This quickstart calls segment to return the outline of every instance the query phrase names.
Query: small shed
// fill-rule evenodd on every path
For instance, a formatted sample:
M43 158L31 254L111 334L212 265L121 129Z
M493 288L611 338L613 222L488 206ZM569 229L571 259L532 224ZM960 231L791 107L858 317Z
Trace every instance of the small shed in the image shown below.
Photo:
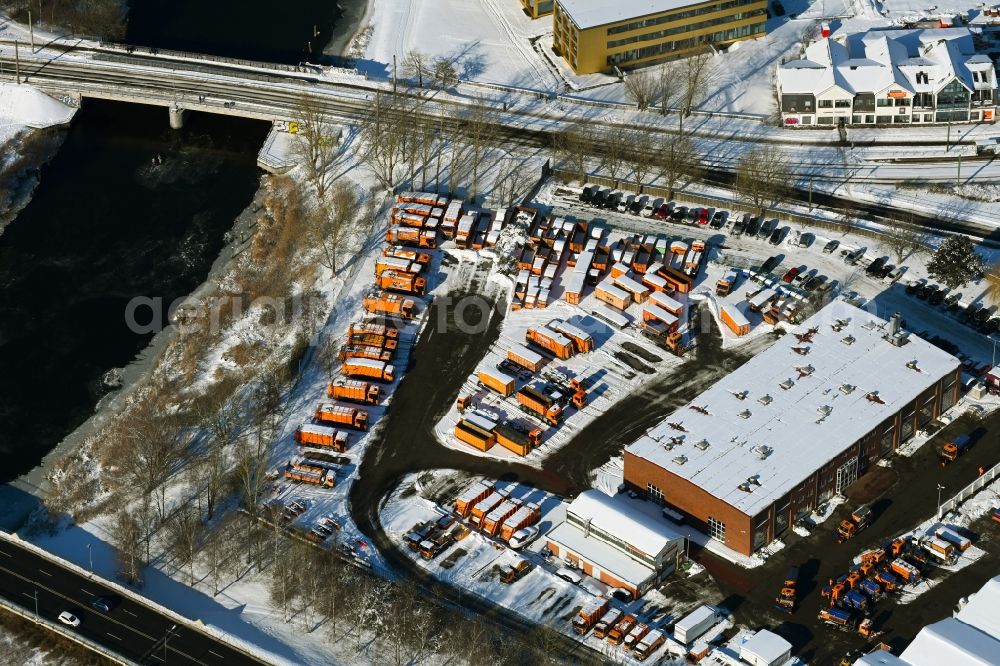
M790 658L792 645L781 636L762 628L740 646L740 660L754 666L779 666L787 662Z

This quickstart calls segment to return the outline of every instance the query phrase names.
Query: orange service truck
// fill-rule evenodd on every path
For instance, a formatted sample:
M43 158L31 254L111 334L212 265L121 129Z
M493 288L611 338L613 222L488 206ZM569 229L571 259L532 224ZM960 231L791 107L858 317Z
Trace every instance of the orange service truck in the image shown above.
M422 266L430 264L431 260L431 255L425 252L421 252L407 248L401 247L393 247L391 246L384 249L382 255L384 257L393 257L408 260Z
M544 394L537 386L528 385L517 391L517 400L522 410L536 415L542 418L551 425L559 425L562 417L562 407L552 398Z
M541 326L536 328L528 328L526 334L526 341L533 343L555 355L558 358L564 360L571 358L575 352L573 341L564 335L545 326Z
M368 426L368 413L363 409L338 405L330 403L322 403L316 408L315 417L321 423L343 425L359 430L367 430Z
M423 266L404 257L387 256L377 258L375 266L375 273L376 277L380 277L384 272L391 270L406 273L420 273Z
M507 397L514 393L515 389L515 379L507 374L492 368L479 369L478 376L478 380L479 384L496 392L505 397Z
M374 317L359 323L352 323L348 330L348 337L352 337L356 335L375 335L387 339L398 339L399 331L396 327L389 325L384 320Z
M509 541L514 533L537 522L540 518L540 506L534 503L530 503L520 507L517 511L506 519L501 526L500 531L500 538L505 541Z
M347 344L373 346L392 351L398 348L398 338L389 338L383 335L373 333L359 332L349 332L347 340Z
M328 397L335 399L366 404L378 404L381 397L381 388L368 382L348 379L340 377L330 383L327 390Z
M362 302L365 310L374 314L387 315L408 319L413 319L415 315L415 304L412 299L408 299L396 294L376 290L367 294Z
M306 446L313 446L333 449L340 452L346 451L348 447L349 437L348 433L329 426L314 424L303 424L296 431L294 438L299 445Z
M390 244L397 245L408 245L421 248L433 249L437 247L437 232L433 230L423 230L411 227L391 227L386 234L386 239Z
M348 377L372 379L383 382L392 382L394 379L394 366L388 364L380 360L369 359L365 358L347 358L342 365L342 373Z
M497 438L497 443L509 450L523 457L539 446L541 442L542 432L540 428L534 428L527 432L517 429L506 423L501 423L493 431Z
M382 289L401 292L409 294L421 295L425 292L426 286L426 279L412 272L403 272L395 270L386 270L377 277L377 286Z
M460 496L456 500L454 510L457 514L463 517L468 516L474 506L479 502L487 497L494 491L494 487L490 484L484 481L478 481L471 486Z
M395 351L376 346L348 344L341 346L339 353L339 360L343 361L352 358L363 358L376 360L387 363L392 361Z

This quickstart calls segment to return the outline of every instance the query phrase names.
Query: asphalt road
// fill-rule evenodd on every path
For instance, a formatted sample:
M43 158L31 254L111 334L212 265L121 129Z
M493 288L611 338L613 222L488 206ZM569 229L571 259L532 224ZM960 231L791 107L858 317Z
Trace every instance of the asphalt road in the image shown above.
M41 617L57 622L60 612L70 610L83 620L74 631L90 640L105 646L122 656L139 663L152 664L227 666L234 664L258 665L265 662L253 658L203 633L176 624L173 620L126 597L108 614L89 607L89 602L94 596L115 594L112 590L100 584L100 579L93 579L57 564L15 543L4 541L0 543L0 592L5 598L31 612L36 609Z

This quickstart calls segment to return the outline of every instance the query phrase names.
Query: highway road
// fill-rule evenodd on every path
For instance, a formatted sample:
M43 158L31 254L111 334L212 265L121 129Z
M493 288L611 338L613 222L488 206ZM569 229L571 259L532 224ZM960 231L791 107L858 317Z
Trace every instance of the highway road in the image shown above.
M70 630L106 647L124 657L141 664L154 664L218 666L241 665L258 666L265 663L221 642L208 634L183 626L147 606L126 598L108 614L89 606L91 598L101 595L115 595L114 591L100 583L100 578L90 578L53 562L15 543L5 540L0 543L0 592L5 598L32 613L37 609L39 615L55 622L61 612L69 610L82 619L80 626Z

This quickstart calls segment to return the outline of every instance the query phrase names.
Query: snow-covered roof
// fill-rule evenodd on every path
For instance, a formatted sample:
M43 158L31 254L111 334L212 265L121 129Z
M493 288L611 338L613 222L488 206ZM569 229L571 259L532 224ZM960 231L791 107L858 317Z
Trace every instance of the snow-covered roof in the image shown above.
M837 299L763 352L670 415L627 448L628 453L651 462L691 482L748 515L756 515L898 411L960 364L954 357L913 335L903 346L895 346L885 339L889 322Z
M952 666L995 666L1000 650L1000 640L954 618L947 618L923 628L900 656L903 661L912 666L938 666L945 664Z
M970 596L968 602L954 617L960 621L972 626L1000 640L1000 576L997 576L986 583L980 591Z
M593 537L587 537L583 531L568 523L564 522L559 524L546 535L547 539L580 555L611 575L638 588L656 573L653 569L608 544Z
M615 2L608 2L604 0L557 0L563 11L579 29L586 29L598 26L632 19L652 14L656 14L690 5L697 4L697 0L619 0Z
M854 662L854 666L907 666L907 663L898 657L884 650L878 650L866 655L861 656Z
M764 662L770 664L778 663L782 658L789 655L792 647L791 643L780 636L765 629L761 629L740 646L740 657L745 660L744 653L751 655Z
M996 87L996 77L991 61L983 54L977 54L969 28L946 28L942 29L877 30L818 40L806 46L804 58L783 63L778 69L779 87L783 94L819 94L835 88L852 95L859 93L877 94L890 89L917 92L937 92L956 77L971 89ZM978 81L971 75L972 70L986 75Z
M567 508L567 515L571 514L599 529L621 539L634 548L648 555L655 557L684 537L668 527L665 522L646 515L621 504L617 497L612 497L596 489L591 489L581 493Z

